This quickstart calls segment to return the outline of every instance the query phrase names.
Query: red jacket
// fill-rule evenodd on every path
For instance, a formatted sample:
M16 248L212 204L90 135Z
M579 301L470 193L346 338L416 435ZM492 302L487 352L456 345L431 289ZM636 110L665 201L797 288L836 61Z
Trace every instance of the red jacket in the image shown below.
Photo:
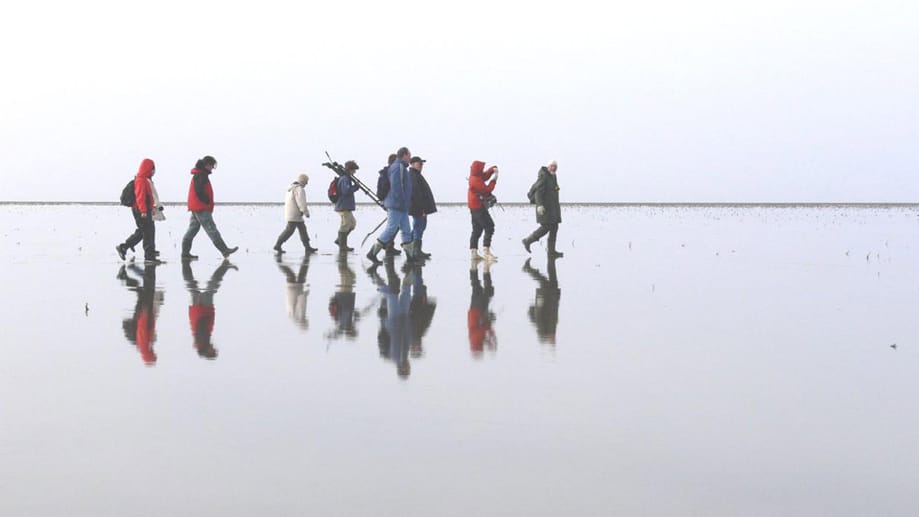
M155 338L155 316L153 313L153 309L149 307L144 307L139 313L135 315L137 324L136 331L136 344L139 351L145 364L152 365L156 364L157 357L153 349L153 342Z
M486 184L486 183L493 175L495 167L490 167L486 170L484 170L485 163L480 161L474 161L470 168L469 185L467 199L469 210L475 210L483 208L482 202L479 196L491 193L494 189L496 184L496 180L492 180Z
M155 167L154 163L151 159L145 158L141 163L135 178L134 187L135 200L134 207L143 214L151 214L155 207L152 206L153 202L153 195L151 186L149 181Z
M212 187L208 177L210 173L204 170L194 168L191 170L192 178L188 193L188 210L192 212L209 211L213 211L214 207L214 197ZM204 185L203 184L204 191L208 198L207 202L199 198L195 190L195 177L200 174L203 177ZM202 181L200 178L198 181Z

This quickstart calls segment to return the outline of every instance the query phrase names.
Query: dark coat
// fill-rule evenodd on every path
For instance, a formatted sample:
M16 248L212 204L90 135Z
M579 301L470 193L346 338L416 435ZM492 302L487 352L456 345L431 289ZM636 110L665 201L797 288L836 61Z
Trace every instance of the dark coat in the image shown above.
M536 206L541 206L545 207L545 211L543 215L537 215L537 222L540 224L555 224L562 223L559 198L559 188L556 176L550 173L546 167L542 167L539 171L538 176L535 194Z
M409 214L415 216L425 215L435 213L437 210L433 194L429 185L421 172L414 169L410 169L410 175L412 183L412 196Z

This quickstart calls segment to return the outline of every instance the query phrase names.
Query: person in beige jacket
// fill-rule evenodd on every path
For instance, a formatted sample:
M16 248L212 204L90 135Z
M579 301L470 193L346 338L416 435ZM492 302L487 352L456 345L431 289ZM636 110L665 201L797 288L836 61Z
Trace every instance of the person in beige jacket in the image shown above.
M279 236L273 249L279 254L285 253L281 246L293 235L295 228L298 232L306 254L314 253L318 249L310 247L310 241L304 220L310 216L305 197L305 187L309 180L307 174L300 174L287 190L285 197L285 219L288 224Z

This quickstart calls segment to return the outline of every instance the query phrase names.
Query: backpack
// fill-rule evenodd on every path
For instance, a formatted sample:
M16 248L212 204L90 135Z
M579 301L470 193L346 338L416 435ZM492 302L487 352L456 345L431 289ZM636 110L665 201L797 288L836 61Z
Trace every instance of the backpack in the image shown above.
M134 191L134 187L135 183L133 178L123 189L120 196L120 203L122 206L131 207L134 205L136 200Z
M380 171L378 180L377 185L376 192L377 198L381 201L385 199L389 192L391 187L387 168L385 168Z
M338 185L339 177L335 177L330 183L328 189L328 199L333 203L337 203L340 197L340 193L338 191Z
M536 204L536 193L540 186L540 181L538 180L533 183L528 192L527 197L530 204Z

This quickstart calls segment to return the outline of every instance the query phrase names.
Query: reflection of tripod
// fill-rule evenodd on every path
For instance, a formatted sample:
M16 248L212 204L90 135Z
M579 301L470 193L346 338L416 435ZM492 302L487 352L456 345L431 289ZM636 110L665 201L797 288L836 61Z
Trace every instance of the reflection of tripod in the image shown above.
M290 267L282 262L280 256L276 256L279 269L286 278L287 283L286 288L286 302L288 315L295 323L299 327L304 330L308 329L309 323L306 314L306 306L309 290L306 286L306 280L309 264L310 254L306 254L303 259L296 275Z
M485 349L492 351L497 349L497 340L492 325L496 318L495 314L489 308L490 301L494 294L494 289L490 271L483 272L484 286L479 279L478 268L472 268L469 273L472 291L469 310L467 315L470 349L475 357L479 357Z
M122 265L116 277L123 281L126 286L137 294L137 298L133 318L123 320L122 327L127 340L136 346L145 364L154 365L157 359L153 346L156 339L155 326L159 308L163 302L162 293L158 293L155 288L156 280L155 270L157 265L151 261L142 269L132 262L128 267L136 276L142 278L142 284L138 279L128 276L125 265Z
M548 277L544 276L540 271L531 267L529 257L523 267L523 271L529 274L539 285L536 290L533 304L529 307L528 314L537 331L537 335L542 342L555 344L560 298L560 289L558 283L556 269L556 259L550 255L547 262Z
M230 261L224 260L215 270L206 285L202 289L194 277L190 262L183 260L182 269L183 278L190 295L189 320L196 350L201 357L208 359L215 359L218 353L211 341L215 319L215 311L213 299L226 272L230 269L237 269Z

